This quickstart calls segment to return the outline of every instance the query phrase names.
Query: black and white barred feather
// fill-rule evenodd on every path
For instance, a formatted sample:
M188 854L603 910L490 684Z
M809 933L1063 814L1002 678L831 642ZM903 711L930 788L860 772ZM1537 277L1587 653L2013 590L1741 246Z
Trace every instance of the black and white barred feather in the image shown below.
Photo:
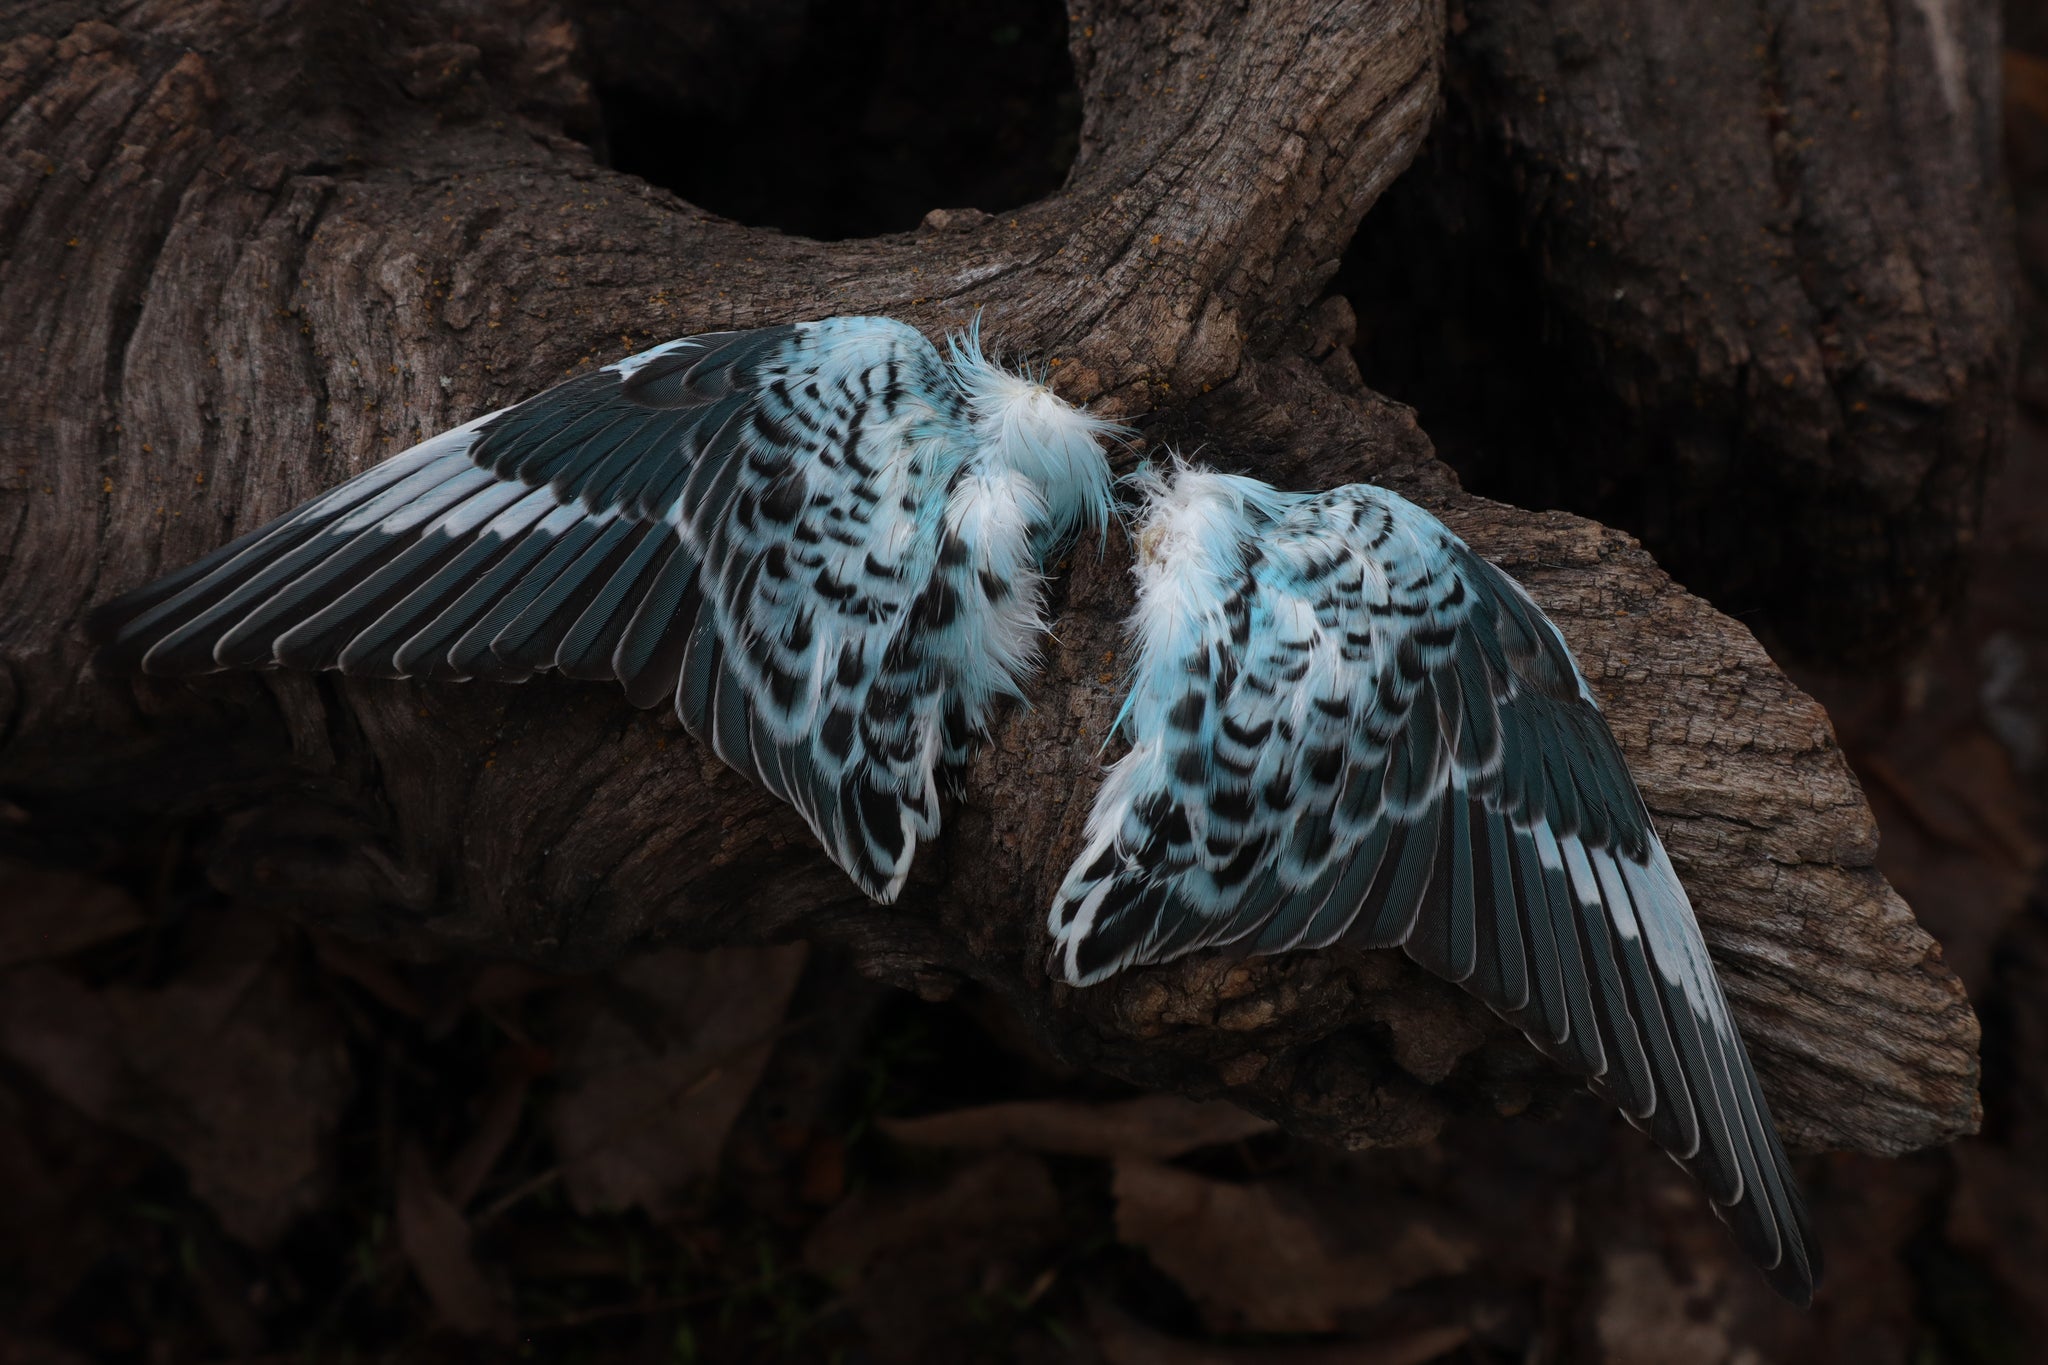
M1611 734L1561 636L1522 589L1422 510L1387 491L1359 484L1316 495L1281 493L1260 482L1181 466L1172 481L1146 474L1148 504L1138 531L1137 662L1122 722L1133 748L1110 771L1050 918L1057 971L1075 985L1214 945L1257 954L1330 945L1399 946L1426 968L1472 992L1621 1108L1702 1182L1740 1241L1782 1293L1804 1303L1819 1271L1818 1248L1767 1107L1681 886Z
M833 858L875 899L897 896L918 843L938 831L938 775L963 759L1000 697L1017 695L1042 631L1041 567L1062 541L1107 517L1108 475L1098 442L1109 428L1030 380L990 365L971 333L942 356L917 331L888 318L840 319L673 340L423 442L171 576L105 604L92 620L104 664L166 675L280 666L376 677L521 680L541 671L619 682L636 705L672 704L690 733L800 812Z

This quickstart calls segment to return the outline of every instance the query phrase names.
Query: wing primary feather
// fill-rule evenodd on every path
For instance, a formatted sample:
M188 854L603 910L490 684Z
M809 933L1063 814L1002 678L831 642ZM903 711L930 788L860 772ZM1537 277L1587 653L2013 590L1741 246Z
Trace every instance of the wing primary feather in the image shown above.
M672 537L670 554L657 573L621 635L611 665L634 705L650 708L675 696L689 640L703 604L696 558L680 537Z
M89 622L89 631L101 645L97 657L103 670L142 669L152 652L174 634L187 629L196 620L213 617L250 578L319 535L329 519L312 518L290 526L261 528L226 548L236 553L211 556L185 573L173 576L166 591L158 585L116 599L99 608ZM210 637L178 655L166 650L146 671L163 674L208 672L224 667L214 660Z
M1443 798L1442 811L1448 827L1439 840L1438 861L1432 880L1442 901L1440 913L1420 915L1405 944L1407 953L1431 972L1455 984L1467 984L1478 967L1478 939L1472 803L1460 781L1454 780Z
M352 527L360 524L359 513L340 520L330 533L333 545L283 582L260 574L239 595L248 612L219 633L212 648L216 661L231 667L262 667L278 662L275 646L278 636L363 579L375 579L384 566L403 552L424 524L494 483L485 472L466 467L429 492L342 540Z
M1597 848L1590 852L1589 860L1599 884L1627 994L1628 1010L1643 1044L1656 1098L1654 1111L1650 1116L1650 1133L1664 1149L1682 1160L1697 1150L1700 1133L1692 1099L1701 1079L1688 1075L1667 1010L1663 982L1650 959L1645 932L1622 873L1610 848Z
M408 647L445 620L451 608L481 584L510 582L504 568L518 556L525 541L556 505L546 491L534 489L502 512L479 534L463 543L459 553L421 580L412 591L363 628L338 651L337 664L346 673L358 676L403 677L445 671L445 644L453 639L445 634L439 659L429 650L408 653Z
M1482 798L1469 797L1473 850L1472 875L1475 901L1475 972L1467 986L1486 1003L1511 1015L1527 1008L1531 995L1528 955L1521 933L1522 910L1517 894L1511 860L1513 856L1505 818Z
M559 573L597 533L601 524L583 517L578 509L557 507L512 545L505 556L481 571L450 605L397 650L397 665L408 674L455 679L495 674L499 665L489 650L489 641L525 607L529 594Z
M174 673L202 672L239 663L259 666L270 662L267 648L252 649L245 660L232 648L224 655L222 649L253 616L270 614L273 603L309 572L332 574L389 547L389 541L374 529L385 516L403 516L420 498L433 499L465 476L466 460L444 456L433 460L359 503L348 507L290 549L254 569L202 609L180 617L145 654L140 665L147 672ZM193 602L181 594L155 609L163 618L182 613ZM189 590L196 596L209 586L203 582ZM284 599L287 611L295 596Z
M100 645L98 660L106 670L139 668L152 649L193 620L210 615L253 576L319 535L333 517L310 517L283 525L261 527L180 573L104 604L89 618L88 631ZM208 643L193 660L192 672L219 669ZM168 655L152 672L173 672Z
M1666 1006L1666 1015L1690 1085L1697 1127L1688 1149L1672 1149L1716 1197L1724 1201L1737 1197L1744 1180L1728 1133L1739 1120L1717 1035L1727 1022L1726 1005L1713 981L1699 981L1683 949L1692 911L1667 861L1654 867L1623 860L1617 864L1641 924ZM1659 933L1659 924L1677 926L1676 934Z
M1549 825L1540 823L1531 830L1543 875L1545 905L1550 909L1551 937L1557 949L1569 1025L1572 1054L1588 1077L1600 1078L1609 1070L1609 1050L1598 1022L1594 990L1596 974L1580 933L1580 913L1576 895L1564 867L1564 854Z
M317 535L323 528L443 456L447 450L430 442L367 470L281 518L257 527L182 569L103 604L88 617L88 634L102 646L101 660L110 668L138 667L150 647L176 626L182 613L188 616L207 610L259 570Z
M1537 842L1529 832L1503 820L1510 847L1514 882L1514 905L1519 908L1522 936L1529 953L1529 1001L1510 1018L1552 1057L1571 1039L1573 1025L1560 949L1555 932L1556 918L1549 904L1546 879Z
M618 676L613 657L639 603L680 541L665 524L636 523L637 533L630 549L616 558L616 566L604 579L555 649L554 666L566 677L605 682ZM600 581L595 573L588 582L594 586Z
M1344 941L1355 946L1404 946L1416 924L1435 875L1442 830L1441 807L1432 804L1404 823L1397 851L1391 846Z
M277 635L271 644L271 654L278 663L291 668L316 669L338 666L351 643L382 617L442 574L448 566L478 545L477 530L524 496L520 487L492 479L437 520L413 531L410 543L394 538L395 553L379 552L375 569L359 564L347 578L317 589L319 596L331 596L325 603Z
M1297 898L1300 906L1298 924L1286 924L1278 916L1258 945L1257 951L1281 951L1291 947L1324 947L1342 940L1357 920L1368 893L1380 871L1398 832L1405 828L1392 821L1378 821L1367 832L1344 869L1343 875L1320 899L1304 891Z
M1751 1252L1775 1287L1786 1297L1802 1305L1809 1302L1821 1271L1819 1244L1751 1064L1738 1039L1733 1042L1740 1098L1762 1181L1754 1192L1759 1233ZM1769 1258L1763 1254L1766 1227L1778 1254Z
M1690 958L1699 952L1688 905L1667 860L1657 848L1653 865L1618 864L1635 903L1645 907L1642 920L1656 913L1669 932L1649 936L1660 977L1667 983L1668 1016L1693 1084L1701 1139L1686 1164L1716 1200L1717 1210L1778 1289L1797 1302L1809 1299L1819 1270L1817 1244L1744 1046L1735 1032L1719 985Z
M446 663L450 676L520 682L536 672L537 663L523 663L498 655L491 644L530 608L538 596L563 575L608 528L608 523L578 517L550 539L529 536L530 553L520 556L528 565L511 564L506 567L517 572L517 579L495 600L487 602L447 648ZM468 592L447 614L451 616L477 605Z
M1759 1141L1752 1137L1757 1120L1748 1091L1745 1060L1740 1056L1740 1045L1731 1051L1725 1039L1717 1037L1712 1062L1714 1068L1738 1181L1731 1197L1715 1195L1717 1210L1755 1261L1766 1269L1778 1266L1783 1250L1759 1158Z
M465 545L456 539L431 532L409 543L397 542L376 556L376 568L363 572L367 565L358 565L352 583L324 585L298 608L304 614L290 624L276 622L269 628L278 632L264 643L264 633L251 634L249 663L259 662L258 649L266 650L270 658L283 667L311 671L339 667L344 649L365 629L460 555Z
M722 760L744 776L765 786L766 782L762 767L753 751L750 718L745 685L734 671L732 656L727 651L717 676L711 700L711 742L714 750Z
M490 651L501 663L526 673L555 666L562 641L611 579L616 569L640 547L649 529L647 524L616 520L604 526L577 558L530 598L524 607L489 644Z
M1609 1065L1599 1077L1629 1118L1639 1121L1648 1119L1655 1111L1657 1096L1636 1022L1630 1017L1626 987L1617 958L1612 924L1581 841L1576 834L1560 841L1570 881L1581 951L1589 966L1593 1012Z

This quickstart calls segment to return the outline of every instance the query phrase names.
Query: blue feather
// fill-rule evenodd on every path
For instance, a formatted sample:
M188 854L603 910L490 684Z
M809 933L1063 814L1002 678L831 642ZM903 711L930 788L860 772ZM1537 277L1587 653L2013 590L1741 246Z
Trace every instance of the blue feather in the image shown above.
M689 731L799 810L829 854L874 898L898 894L919 841L939 832L939 772L964 760L1004 699L1020 697L1043 633L1043 572L1074 534L1107 524L1110 481L1100 444L1118 429L1058 399L1043 380L1002 370L983 353L978 323L941 352L899 321L856 317L670 340L426 442L183 573L111 603L94 618L106 662L172 673L280 663L373 676L524 678L540 670L621 681L636 704L672 703Z
M1402 947L1427 969L1470 990L1614 1101L1698 1176L1748 1251L1788 1297L1809 1296L1819 1263L1804 1211L1688 903L1605 723L1560 634L1522 590L1417 506L1366 484L1301 495L1178 463L1169 476L1148 467L1134 477L1148 502L1137 528L1136 661L1118 723L1132 745L1100 789L1083 845L1048 915L1057 972L1075 985L1207 947L1242 944L1259 953L1335 943Z

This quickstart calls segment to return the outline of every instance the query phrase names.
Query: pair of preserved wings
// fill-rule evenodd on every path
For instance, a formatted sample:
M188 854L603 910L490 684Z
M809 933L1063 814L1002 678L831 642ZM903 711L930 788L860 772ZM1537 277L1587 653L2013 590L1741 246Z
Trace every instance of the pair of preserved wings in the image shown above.
M1387 491L1359 484L1316 495L1282 494L1259 482L1182 467L1171 482L1152 475L1138 537L1137 663L1121 721L1133 747L1110 771L1050 918L1057 970L1075 985L1214 945L1257 954L1330 945L1399 946L1428 970L1469 990L1616 1104L1702 1182L1744 1246L1782 1292L1804 1303L1817 1273L1817 1251L1785 1155L1684 894L1610 732L1560 635L1520 587L1420 509Z
M640 707L670 703L691 733L801 813L835 861L873 898L894 899L918 842L938 831L937 779L983 729L996 698L1017 693L1042 629L1040 565L1066 536L1107 516L1109 475L1096 440L1107 428L1032 383L988 364L971 334L943 356L913 328L886 318L841 319L673 340L424 442L172 575L104 606L92 621L107 663L165 675L276 665L374 677L523 679L540 670L618 682Z
M671 341L424 442L171 576L105 605L92 621L107 663L166 675L277 665L379 677L523 679L541 670L618 682L638 706L672 705L691 734L802 813L832 858L877 900L898 894L917 844L938 831L938 779L983 731L998 698L1017 695L1043 629L1041 571L1062 541L1108 514L1103 424L983 359L971 335L942 356L914 330L885 318L841 319ZM1366 485L1295 496L1249 480L1183 468L1171 483L1153 477L1139 535L1138 660L1123 718L1133 749L1110 773L1050 919L1059 971L1077 985L1213 945L1265 953L1338 942L1401 947L1428 969L1464 986L1615 1102L1703 1182L1749 1252L1788 1296L1805 1300L1818 1267L1812 1237L1766 1107L1678 881L1612 739L1560 636L1519 587L1412 504Z

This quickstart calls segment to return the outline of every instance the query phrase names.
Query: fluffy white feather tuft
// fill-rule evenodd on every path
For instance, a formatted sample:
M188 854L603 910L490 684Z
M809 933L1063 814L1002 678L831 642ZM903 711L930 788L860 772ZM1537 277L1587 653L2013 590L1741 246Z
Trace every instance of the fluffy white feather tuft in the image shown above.
M1143 498L1144 514L1134 530L1137 553L1133 571L1138 597L1129 628L1140 652L1140 672L1145 660L1178 659L1195 646L1197 635L1219 627L1225 600L1244 569L1244 549L1258 540L1259 528L1280 519L1300 495L1283 493L1255 479L1220 473L1170 452L1166 471L1147 462L1125 480ZM1117 719L1120 725L1140 701L1134 688Z
M1257 480L1218 472L1189 462L1176 452L1170 453L1171 479L1148 463L1126 479L1144 498L1145 512L1136 529L1138 565L1135 570L1141 597L1236 577L1242 571L1244 548L1260 523L1278 519L1298 496L1280 493Z
M967 397L972 420L988 460L1023 475L1046 494L1047 532L1042 550L1061 543L1084 528L1100 530L1107 524L1112 506L1111 481L1101 444L1125 433L1120 424L1093 415L1059 397L1041 376L1014 373L989 360L981 348L978 321L965 332L947 338L950 364Z
M973 607L964 620L972 648L962 668L961 693L976 724L985 703L999 695L1021 696L1021 681L1036 665L1039 639L1047 628L1043 605L1043 579L1029 539L1029 528L1044 523L1044 501L1037 486L1015 470L997 469L971 472L957 481L946 508L947 530L968 548L976 592L962 594Z
M1208 640L1228 637L1227 602L1245 576L1245 552L1304 495L1281 492L1262 482L1191 464L1175 452L1164 468L1147 463L1125 480L1143 498L1144 514L1135 528L1137 601L1128 627L1136 650L1131 683L1115 724L1129 732L1133 747L1111 767L1090 811L1083 850L1070 871L1050 915L1054 965L1063 979L1075 985L1094 984L1128 964L1139 945L1104 963L1085 965L1080 956L1115 881L1107 872L1145 837L1137 808L1148 793L1174 787L1173 760L1162 721L1187 688L1188 662L1205 654ZM1198 808L1188 813L1199 821L1205 813Z

